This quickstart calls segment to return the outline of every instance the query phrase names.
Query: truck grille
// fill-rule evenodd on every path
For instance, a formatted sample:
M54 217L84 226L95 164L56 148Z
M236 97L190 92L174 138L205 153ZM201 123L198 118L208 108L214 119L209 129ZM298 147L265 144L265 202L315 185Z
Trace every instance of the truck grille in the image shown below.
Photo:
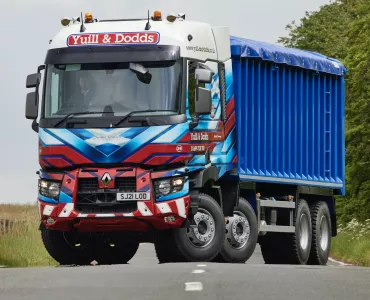
M115 179L115 188L119 190L119 192L136 192L136 178L134 177L119 177Z
M82 178L78 179L78 188L76 208L79 212L88 214L105 213L131 213L137 210L137 202L117 202L116 197L117 192L136 192L136 177L120 177L115 179L115 190L103 189L99 189L98 178Z
M78 181L78 191L87 192L93 192L97 191L99 187L98 182L98 178L80 178Z

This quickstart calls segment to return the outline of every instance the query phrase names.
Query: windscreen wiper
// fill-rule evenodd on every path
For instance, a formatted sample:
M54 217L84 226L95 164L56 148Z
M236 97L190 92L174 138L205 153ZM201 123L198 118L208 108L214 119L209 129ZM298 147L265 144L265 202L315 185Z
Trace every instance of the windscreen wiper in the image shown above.
M124 116L124 117L115 124L113 125L116 127L122 123L133 115L137 113L155 112L164 112L164 111L168 112L168 110L154 110L149 109L149 110L133 111Z
M87 111L85 112L77 112L68 114L61 120L54 125L54 128L58 127L60 125L67 120L75 116L79 115L83 115L88 114L86 115L97 114L103 114L107 112L95 112Z

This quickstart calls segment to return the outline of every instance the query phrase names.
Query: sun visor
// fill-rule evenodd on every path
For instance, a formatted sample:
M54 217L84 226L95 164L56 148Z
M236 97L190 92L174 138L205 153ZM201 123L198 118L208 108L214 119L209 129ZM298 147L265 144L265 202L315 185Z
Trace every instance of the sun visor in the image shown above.
M180 59L180 46L152 45L147 45L145 46L100 46L74 47L54 49L48 50L45 61L45 64L71 64L94 63L132 62L159 61L168 61Z

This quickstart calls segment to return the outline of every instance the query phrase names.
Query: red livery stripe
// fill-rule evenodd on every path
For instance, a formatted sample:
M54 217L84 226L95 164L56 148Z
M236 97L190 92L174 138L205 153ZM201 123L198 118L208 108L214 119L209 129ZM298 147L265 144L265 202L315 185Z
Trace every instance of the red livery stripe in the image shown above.
M223 141L224 137L222 131L206 131L202 132L198 132L188 133L178 142L188 142L201 143L218 142ZM222 130L222 122L219 122L218 126L221 127L218 129Z
M40 160L42 160L44 155L45 156L62 156L76 164L90 164L93 162L88 159L77 152L71 148L67 146L51 146L49 147L42 147L40 158Z
M217 130L222 130L222 129L224 125L223 121L219 121L217 126Z
M126 163L144 161L148 157L154 154L159 153L164 153L169 154L171 153L176 154L174 153L181 154L179 153L187 154L194 153L201 154L205 152L208 147L211 147L211 151L215 147L214 143L206 143L202 144L190 144L185 145L181 144L177 145L165 145L167 144L162 145L158 144L159 145L148 145L142 149L125 160ZM200 151L199 149L203 149L204 147L204 151ZM197 148L199 150L193 150Z
M228 103L226 109L226 118L228 118L234 110L235 106L234 96L233 96Z
M187 160L187 159L191 159L191 156L180 156L171 161L171 163L181 162Z
M69 167L71 166L71 164L62 158L44 158L44 162L45 161L54 167L60 168Z
M229 119L227 121L225 127L225 137L227 137L233 127L234 127L236 119L235 121L235 112L233 112Z
M172 156L156 156L152 158L145 162L146 164L151 165L159 165L163 164L167 162L174 157Z

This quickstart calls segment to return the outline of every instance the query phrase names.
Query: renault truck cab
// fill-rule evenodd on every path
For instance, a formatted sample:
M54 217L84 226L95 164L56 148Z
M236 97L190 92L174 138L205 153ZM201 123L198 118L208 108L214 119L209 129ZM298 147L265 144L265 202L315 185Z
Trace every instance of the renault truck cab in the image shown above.
M36 73L27 77L27 87L37 89L27 95L26 117L33 120L32 127L39 135L39 188L38 201L40 212L42 237L47 251L61 264L87 264L94 258L100 263L114 263L127 262L135 253L141 241L154 242L159 261L208 261L218 256L225 239L225 216L231 216L238 202L237 183L232 175L237 163L235 140L235 119L232 85L229 32L227 27L212 27L206 23L186 21L184 15L169 14L165 19L157 10L153 16L141 19L119 20L97 20L90 14L76 18L63 18L61 31L51 40L44 62ZM247 218L240 217L238 223L242 233L241 245L247 241ZM215 182L227 182L227 188L222 190Z

